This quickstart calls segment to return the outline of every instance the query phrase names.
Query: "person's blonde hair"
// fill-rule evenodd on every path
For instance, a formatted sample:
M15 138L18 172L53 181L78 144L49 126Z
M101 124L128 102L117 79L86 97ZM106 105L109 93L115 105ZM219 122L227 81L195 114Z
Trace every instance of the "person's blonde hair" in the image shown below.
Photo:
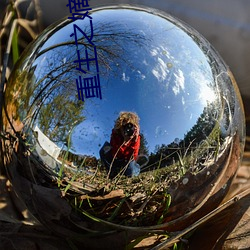
M137 125L139 128L139 118L137 114L133 112L122 111L121 113L120 111L119 117L116 119L115 124L115 130L118 130L123 126L128 123L132 123L133 125Z

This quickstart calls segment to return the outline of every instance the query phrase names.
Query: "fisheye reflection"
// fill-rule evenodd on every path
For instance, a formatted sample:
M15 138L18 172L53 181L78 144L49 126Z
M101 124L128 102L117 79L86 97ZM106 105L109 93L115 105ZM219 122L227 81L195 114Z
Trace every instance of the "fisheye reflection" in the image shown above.
M32 186L40 185L44 188L52 188L60 194L58 200L63 200L70 212L68 216L61 216L57 223L79 228L85 233L99 231L98 219L115 224L138 227L159 226L163 223L188 214L203 202L212 200L219 203L227 190L237 167L232 167L231 162L239 162L244 141L243 113L241 103L233 77L227 67L207 42L190 28L169 16L138 8L98 8L89 14L93 16L95 32L91 34L91 29L79 20L71 21L65 20L46 31L29 47L20 60L11 76L5 92L5 114L3 118L5 137L18 138L15 151L11 151L8 143L4 144L6 152L21 159L17 168L10 159L6 164L7 170L13 178L13 185L19 186L18 178L26 179L28 183L24 200L31 209L35 209L27 197L35 197L38 202L40 193L33 192ZM87 48L90 58L95 52L93 46L85 41L86 36L91 37L97 52L102 99L86 95L83 101L78 99L76 79L80 75L75 64L77 53L83 55ZM76 47L72 32L74 23L78 24L87 35L79 34ZM85 76L90 78L93 73L90 61ZM43 212L37 205L35 213ZM227 188L217 187L218 183ZM84 64L84 59L77 62ZM231 169L225 176L227 168ZM214 199L207 198L216 195Z

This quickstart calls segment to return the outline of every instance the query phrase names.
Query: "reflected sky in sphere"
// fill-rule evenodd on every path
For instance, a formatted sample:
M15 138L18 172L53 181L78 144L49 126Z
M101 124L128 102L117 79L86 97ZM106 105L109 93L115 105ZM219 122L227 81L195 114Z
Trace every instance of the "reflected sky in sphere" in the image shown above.
M92 42L96 45L98 59L102 98L85 98L85 101L79 104L79 112L80 121L76 116L71 121L71 125L60 131L56 130L66 121L57 121L55 117L46 118L46 107L53 106L50 110L63 108L66 113L72 112L68 100L74 103L77 97L76 79L80 75L84 78L85 74L76 69L77 48L82 54L86 48L91 49L83 35L78 33L79 41L77 47L72 36L73 32L73 24L77 24L89 37L92 35L89 23L84 20L77 20L73 22L65 20L47 31L46 35L39 37L40 41L34 44L33 51L38 53L30 53L23 68L33 73L33 95L29 100L30 110L34 109L37 115L33 117L32 126L38 126L46 136L63 148L68 134L72 137L69 150L78 155L92 155L99 158L99 151L104 142L110 140L110 135L116 119L121 111L131 111L137 113L140 119L140 131L146 140L149 153L154 152L157 146L167 145L177 140L183 140L188 131L196 124L204 109L209 103L220 102L215 75L216 67L212 65L213 56L200 40L185 27L170 18L138 9L105 9L95 10L91 15L93 22L93 35ZM45 118L50 120L50 124L45 125ZM37 110L41 102L43 111ZM88 74L92 73L92 65Z
M125 10L116 18L112 10L106 10L97 15L93 14L94 26L98 31L98 24L109 27L97 35L103 36L107 33L117 33L121 32L125 39L115 37L116 41L109 40L102 40L95 43L100 47L106 47L108 41L110 49L115 48L117 40L120 51L118 55L119 59L111 63L111 69L108 75L102 74L106 69L101 68L101 82L103 99L88 99L85 103L84 115L88 119L74 128L72 150L82 154L96 154L104 141L109 141L111 130L120 111L135 111L140 117L141 132L145 135L150 151L154 151L156 145L172 143L176 138L183 139L184 135L196 122L206 105L216 97L213 88L214 81L208 58L193 40L187 34L174 24L161 17L147 13L130 10ZM132 43L125 37L133 37ZM117 20L112 21L111 16ZM82 145L86 143L87 147Z

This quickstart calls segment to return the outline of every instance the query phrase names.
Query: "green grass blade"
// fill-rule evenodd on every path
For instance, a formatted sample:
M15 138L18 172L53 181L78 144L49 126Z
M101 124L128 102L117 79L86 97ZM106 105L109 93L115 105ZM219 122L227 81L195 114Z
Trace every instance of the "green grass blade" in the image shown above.
M162 214L158 221L157 225L158 223L158 225L162 223L165 217L166 213L167 213L169 208L171 204L171 196L172 195L168 194L166 196L167 201L166 199L166 205Z
M69 190L72 185L72 182L74 182L76 178L76 174L75 174L70 181L66 187L64 191L65 193L66 194L68 190Z
M124 197L120 202L118 206L117 206L115 210L112 214L108 219L109 222L113 220L115 218L119 211L122 205L125 201L127 197Z

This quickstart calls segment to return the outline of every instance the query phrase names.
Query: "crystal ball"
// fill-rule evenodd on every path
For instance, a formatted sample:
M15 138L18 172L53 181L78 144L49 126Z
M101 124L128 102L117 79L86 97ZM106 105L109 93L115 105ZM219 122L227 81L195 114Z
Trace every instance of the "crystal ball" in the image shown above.
M128 241L149 232L172 231L183 229L218 206L225 196L239 165L244 147L245 125L242 101L232 73L213 47L195 30L172 16L154 9L128 6L113 6L97 8L73 18L67 17L45 30L25 51L16 65L5 90L3 115L4 141L5 166L15 190L34 216L56 233L81 241L87 247L92 246L99 248L101 242L110 242L111 246L121 247Z

